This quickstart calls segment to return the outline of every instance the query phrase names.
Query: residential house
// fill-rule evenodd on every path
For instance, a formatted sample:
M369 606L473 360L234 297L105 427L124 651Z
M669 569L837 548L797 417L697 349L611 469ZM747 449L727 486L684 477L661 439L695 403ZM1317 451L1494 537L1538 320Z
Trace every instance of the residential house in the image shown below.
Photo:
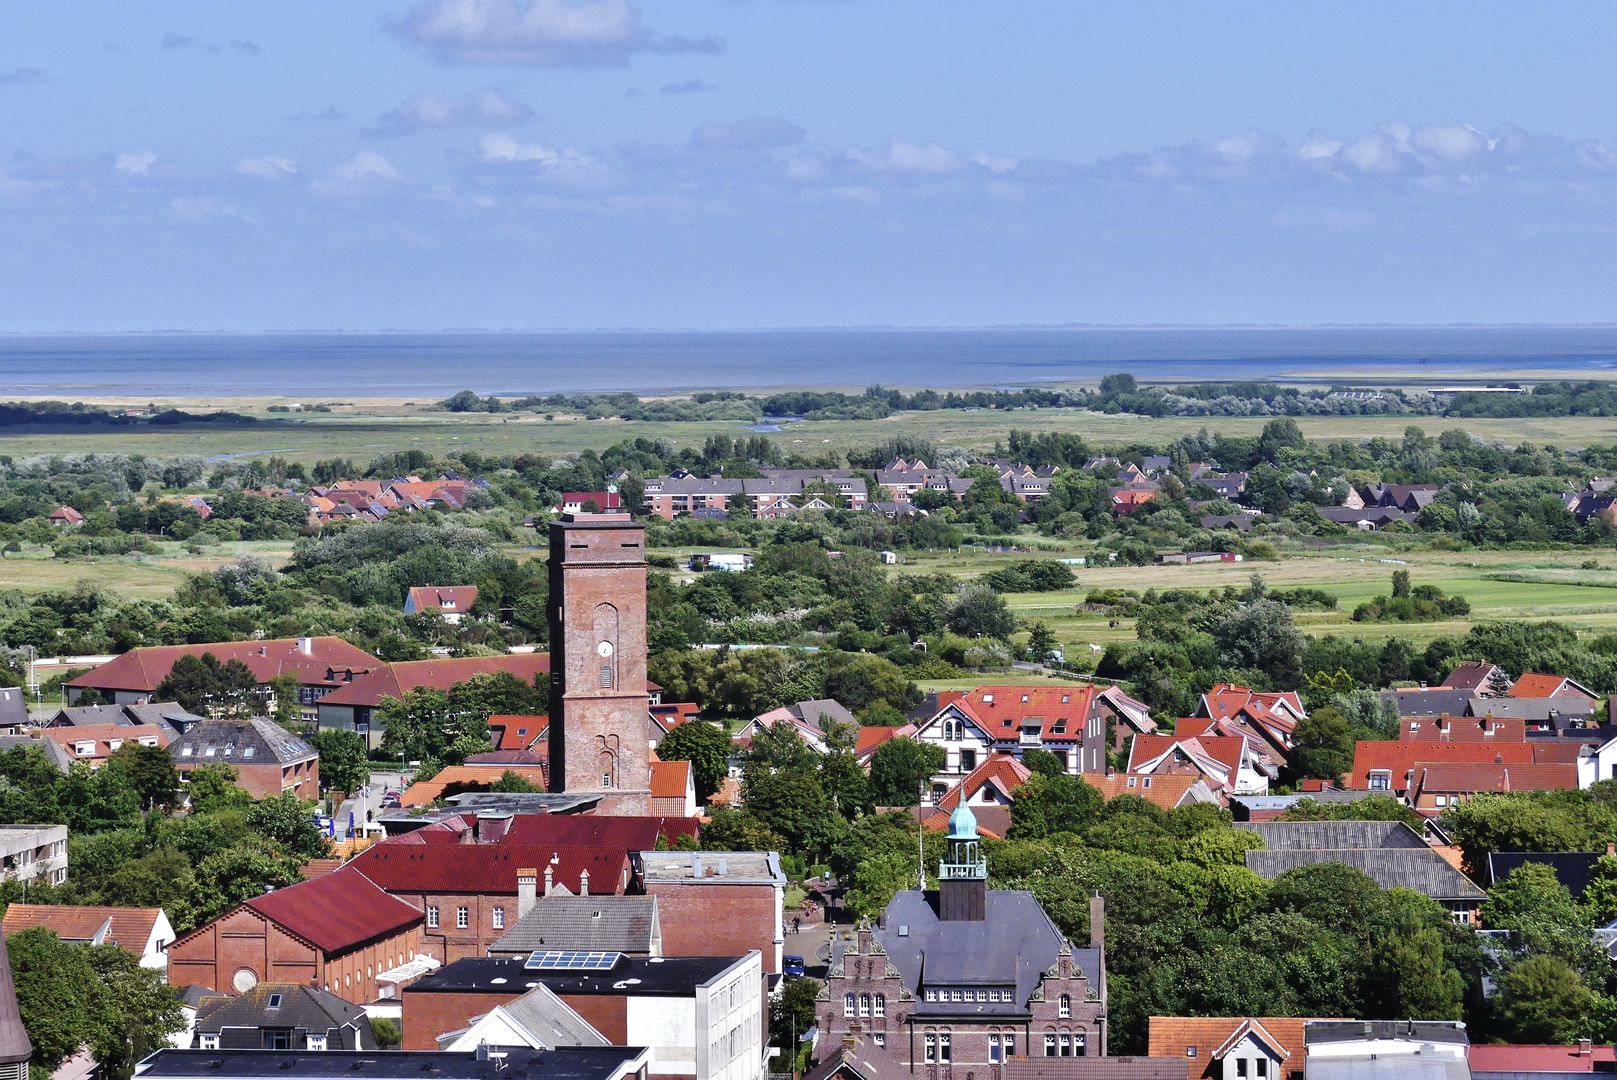
M77 525L83 522L84 515L72 507L63 505L59 507L48 516L48 520L55 526Z
M1470 708L1474 691L1463 688L1448 688L1442 686L1384 690L1379 695L1382 700L1394 702L1401 717L1434 717L1442 715L1461 717L1470 715Z
M541 715L492 714L487 721L492 746L496 751L513 750L530 751L544 758L548 758L548 718Z
M1196 482L1206 485L1214 491L1217 497L1237 502L1245 490L1248 474L1244 472L1230 472L1221 477L1211 476L1196 478Z
M1150 486L1142 485L1132 485L1113 487L1109 489L1112 513L1115 518L1129 517L1153 501L1157 493L1156 484L1148 482Z
M18 748L39 750L61 773L70 772L74 756L58 742L42 737L37 729L28 734L0 735L0 752Z
M488 956L523 957L554 949L588 952L609 952L635 956L663 956L662 936L657 897L641 895L603 896L574 896L557 894L539 898L510 928L487 948Z
M438 1049L448 1051L476 1050L480 1047L526 1047L536 1049L551 1049L561 1046L611 1046L610 1041L544 984L538 984L513 1001L495 1006L486 1013L471 1018L467 1027L437 1035Z
M939 866L939 891L904 890L894 896L877 927L861 922L853 935L834 936L828 974L816 998L816 1020L821 1039L831 1046L863 1036L923 1075L945 1076L973 1072L988 1077L1017 1057L1071 1058L1107 1055L1104 904L1099 895L1091 900L1089 948L1070 944L1029 892L986 889L986 866L973 813L962 805L953 812L947 836L949 849Z
M1365 821L1270 822L1237 823L1235 827L1259 834L1266 846L1245 852L1246 867L1270 881L1296 867L1337 862L1357 869L1385 888L1404 886L1437 900L1460 923L1472 924L1486 895L1403 822Z
M1303 1018L1261 1017L1184 1017L1150 1016L1148 1032L1148 1052L1151 1059L1178 1061L1185 1080L1303 1080L1306 1055Z
M439 1037L473 1027L473 1018L515 1003L532 988L544 986L596 1031L614 1044L649 1048L648 1076L680 1076L698 1080L763 1080L767 1009L760 957L756 950L742 956L646 957L554 950L519 959L477 957L460 960L411 983L403 992L403 1026L406 1051L438 1045Z
M1372 504L1363 508L1339 507L1318 507L1317 512L1328 521L1353 527L1361 531L1376 531L1397 523L1414 524L1415 514L1392 508Z
M181 656L213 655L221 664L237 659L250 669L261 688L273 680L290 674L298 684L299 703L307 719L313 719L319 698L381 664L373 656L337 637L306 637L300 638L135 648L65 684L70 704L85 690L94 689L113 704L143 704L153 701L155 692ZM274 701L266 696L266 711Z
M1497 696L1509 689L1511 681L1506 673L1496 665L1485 661L1458 661L1440 686L1444 688L1470 691L1472 696L1483 697Z
M700 720L700 705L693 703L673 703L648 706L648 736L651 749L655 750L664 735L680 725Z
M861 726L857 732L854 753L860 764L868 771L871 760L879 747L893 738L912 737L916 729L914 724L907 723L893 727L874 725Z
M969 774L992 753L1005 753L1020 758L1027 749L1042 749L1055 755L1069 774L1104 772L1107 765L1108 729L1135 728L1150 719L1143 706L1121 693L1105 694L1092 685L1042 686L983 685L965 693L939 694L937 713L917 724L914 739L940 746L945 752L945 765L932 782L933 799L940 797L960 778Z
M1414 514L1433 501L1441 489L1437 484L1421 484L1419 485L1370 485L1369 493L1374 495L1374 504L1381 507L1392 508Z
M922 824L927 828L940 831L944 830L954 809L962 805L970 808L978 824L979 832L996 839L1005 839L1011 823L1010 810L1015 791L1031 776L1031 771L1012 755L996 753L991 755L981 764L928 808L922 808Z
M1405 715L1400 722L1400 739L1411 741L1475 742L1484 741L1521 743L1527 740L1526 722L1518 718L1499 718L1492 715L1474 717L1442 715L1428 719L1424 714Z
M554 509L555 513L572 513L585 512L584 507L587 502L594 501L597 507L593 512L609 512L622 510L620 495L616 490L591 492L567 492L562 494L558 504Z
M1108 802L1120 795L1132 795L1140 797L1164 810L1171 810L1197 803L1218 805L1219 800L1202 775L1193 773L1165 774L1111 772L1103 775L1085 775L1085 781L1101 792ZM1237 798L1231 797L1230 804L1233 808Z
M446 964L466 956L482 956L538 897L538 882L542 875L546 895L621 895L629 890L636 876L628 851L620 847L532 846L514 843L441 843L425 829L375 844L354 858L341 873L355 872L424 915L419 932L419 950Z
M762 729L784 723L793 729L815 753L825 753L831 750L831 734L838 731L848 737L855 737L860 725L858 718L842 704L832 699L815 699L780 707L755 717L736 731L732 738L750 740Z
M75 762L82 762L93 768L99 768L109 756L126 746L167 747L171 740L169 727L146 724L102 724L96 725L45 728L39 731L39 738L56 743Z
M1591 728L1597 725L1594 715L1599 703L1591 701L1579 695L1536 698L1496 697L1473 697L1467 704L1466 711L1473 716L1487 716L1495 718L1518 718L1527 722L1529 733L1548 732L1564 732L1569 728Z
M1608 845L1605 851L1577 852L1491 852L1487 854L1485 868L1488 887L1500 882L1525 864L1547 866L1575 900L1581 901L1592 878L1597 860L1608 855L1617 855L1617 845Z
M646 1047L565 1046L543 1051L507 1048L451 1053L443 1052L360 1054L318 1054L296 1057L297 1076L314 1080L397 1080L403 1077L431 1076L432 1080L505 1080L518 1075L524 1080L645 1080L651 1053ZM161 1049L139 1063L143 1080L280 1080L291 1057L254 1050L194 1050L170 1048Z
M298 1052L373 1051L378 1049L365 1008L328 991L294 982L261 982L241 995L205 997L199 1004L190 1046L202 1050L272 1050Z
M240 995L262 982L295 982L325 989L350 1002L361 1003L377 998L380 985L377 976L414 959L419 949L423 912L384 891L363 874L347 868L253 898L177 940L169 947L169 978L172 985L201 985Z
M422 586L409 588L404 608L405 615L429 612L438 612L448 624L458 626L471 611L477 600L480 590L475 586L463 586L443 587Z
M0 688L0 736L28 734L31 730L26 687L17 686Z
M167 947L176 938L173 928L162 908L28 904L12 903L6 907L0 930L7 937L27 929L42 928L51 930L63 941L94 945L115 944L138 958L141 967L166 972L168 964Z
M1296 726L1307 714L1297 692L1254 692L1251 688L1233 684L1217 684L1199 698L1193 717L1230 722L1232 730L1221 730L1220 734L1238 733L1258 736L1267 745L1275 760L1283 764L1289 760L1292 746L1292 734Z
M501 760L473 762L469 759L464 765L444 767L428 779L415 782L401 793L400 806L408 808L429 806L448 796L465 792L488 791L509 772L526 781L539 791L548 791L549 764L520 764Z
M650 798L649 809L652 815L694 818L698 812L692 763L688 760L669 761L653 760L650 764Z
M319 754L312 745L276 723L260 717L246 720L203 720L169 746L169 752L183 784L191 771L201 765L226 764L235 769L237 785L257 799L289 793L308 802L319 798Z
M1535 673L1523 673L1511 687L1506 696L1512 698L1579 698L1593 705L1599 702L1602 696L1597 692L1566 676Z
M391 663L374 662L368 670L321 697L317 707L319 728L354 731L366 737L368 745L373 749L380 745L383 726L373 718L387 698L402 699L411 689L428 688L446 690L479 674L508 673L530 684L541 684L548 678L550 658L548 653L535 652L489 657L438 658L426 660Z
M1418 783L1418 767L1442 764L1507 765L1513 766L1577 761L1583 752L1582 744L1574 740L1538 739L1515 742L1481 741L1444 741L1421 738L1395 741L1367 740L1356 743L1353 769L1347 787L1387 793L1408 803Z
M0 826L0 881L40 881L54 885L65 883L68 874L67 825L12 824Z
M177 738L206 717L186 711L175 702L163 703L83 706L61 708L41 726L48 728L87 727L108 725L123 726L146 725L166 729L170 739Z
M737 955L754 950L761 952L764 973L780 973L784 941L783 902L787 881L777 852L742 852L643 850L638 854L644 893L657 898L665 956Z
M1278 771L1264 753L1245 735L1215 736L1148 735L1135 737L1126 772L1143 775L1193 774L1201 777L1221 804L1236 795L1265 794Z

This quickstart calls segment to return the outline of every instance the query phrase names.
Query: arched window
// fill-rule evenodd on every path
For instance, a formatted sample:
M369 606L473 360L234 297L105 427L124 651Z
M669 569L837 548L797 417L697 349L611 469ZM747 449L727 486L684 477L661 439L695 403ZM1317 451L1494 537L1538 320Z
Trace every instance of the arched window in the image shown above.
M847 993L844 999L844 1018L851 1018L855 1016L856 1010L856 995L851 993Z
M864 994L860 997L858 1013L861 1018L869 1017L871 1013L871 994Z
M1070 1018L1072 1014L1072 1005L1070 995L1064 993L1059 996L1058 1003L1058 1017L1063 1018Z
M881 1018L885 1016L885 996L882 994L876 994L874 998L874 1017Z

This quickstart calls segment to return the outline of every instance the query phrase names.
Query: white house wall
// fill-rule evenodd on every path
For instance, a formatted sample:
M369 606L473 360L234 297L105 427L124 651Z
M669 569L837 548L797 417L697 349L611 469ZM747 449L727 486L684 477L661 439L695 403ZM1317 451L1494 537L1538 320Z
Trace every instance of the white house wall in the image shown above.
M650 1070L651 1074L698 1076L696 1045L696 1003L693 998L636 996L626 999L626 1044L650 1047L652 1060Z

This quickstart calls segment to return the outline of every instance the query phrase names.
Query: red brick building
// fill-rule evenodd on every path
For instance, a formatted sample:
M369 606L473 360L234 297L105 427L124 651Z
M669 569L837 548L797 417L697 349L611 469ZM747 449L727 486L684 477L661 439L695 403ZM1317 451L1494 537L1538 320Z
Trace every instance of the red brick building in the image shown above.
M256 897L179 939L169 947L169 980L171 985L200 985L228 994L243 993L262 981L293 982L322 988L358 1004L377 997L376 975L412 959L419 950L423 912L389 894L350 868Z
M318 752L307 742L271 721L256 717L250 720L204 720L169 745L170 754L184 784L187 774L201 765L228 764L237 772L237 785L256 798L277 797L288 791L300 799L313 801L319 797Z
M463 843L423 830L372 846L349 864L348 870L363 874L369 881L423 914L419 949L446 964L465 957L482 957L534 902L541 887L546 894L563 890L572 895L622 895L636 882L628 850L620 847Z
M646 850L639 853L644 891L658 898L665 956L741 955L752 949L760 950L765 973L780 973L784 940L782 902L787 881L775 852L691 852Z
M646 707L646 590L645 529L625 513L565 513L550 525L549 590L549 635L552 658L549 710L550 787L553 792L611 792L601 803L601 813L643 815L649 811L651 785Z

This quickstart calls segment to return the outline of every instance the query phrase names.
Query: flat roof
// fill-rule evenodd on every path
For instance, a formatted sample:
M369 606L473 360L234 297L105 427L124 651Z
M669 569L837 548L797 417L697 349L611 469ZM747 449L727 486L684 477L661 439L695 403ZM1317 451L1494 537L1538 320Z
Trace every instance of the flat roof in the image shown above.
M558 995L658 996L692 996L698 986L704 985L747 958L742 956L660 958L623 956L609 971L534 970L526 966L527 958L470 957L455 961L405 987L405 993L430 992L498 993L519 995L540 984Z
M682 883L724 885L753 884L786 885L788 880L780 868L779 854L775 852L739 852L705 851L693 852L652 850L639 852L644 882L648 885L658 883Z
M503 1060L479 1060L476 1051L293 1052L265 1050L191 1050L163 1048L136 1065L135 1076L149 1079L201 1077L219 1080L232 1078L329 1077L370 1077L415 1080L425 1075L437 1080L596 1080L609 1080L633 1071L650 1058L645 1047L570 1046L538 1051L523 1047L508 1048Z

